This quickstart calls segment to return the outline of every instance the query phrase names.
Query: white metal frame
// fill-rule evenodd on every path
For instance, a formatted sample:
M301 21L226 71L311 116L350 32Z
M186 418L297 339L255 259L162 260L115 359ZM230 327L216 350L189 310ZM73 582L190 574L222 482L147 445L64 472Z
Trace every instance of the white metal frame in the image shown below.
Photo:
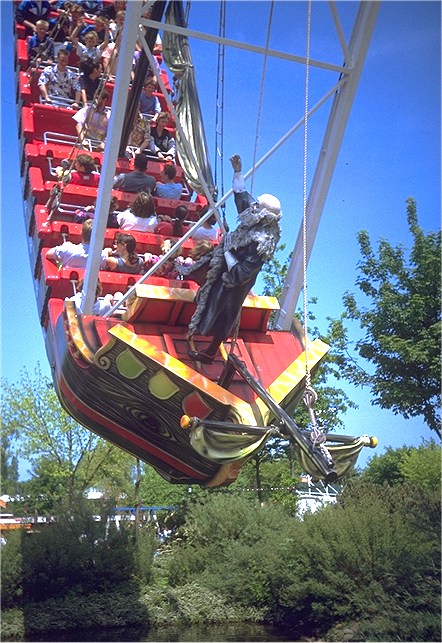
M334 99L307 202L306 246L308 263L338 155L341 145L380 5L380 0L362 0L359 6L349 45L346 44L334 1L329 1L338 37L344 55L345 65L337 65L323 61L309 60L309 65L340 73L339 81L309 110L308 118L334 94ZM143 10L143 0L132 0L127 7L112 103L109 130L113 132L113 138L108 138L105 150L96 211L99 215L94 225L84 283L85 294L84 313L90 312L93 304L103 241L126 104L133 53L140 24L146 26L226 45L291 61L306 64L306 58L260 47L139 17ZM276 329L290 330L298 298L303 286L302 256L303 236L301 227L290 264L280 303L280 309L276 318ZM272 155L304 122L303 117L244 175L246 179ZM193 228L198 226L232 195L231 189L215 204L209 201L211 210ZM182 242L192 235L192 229L183 236ZM152 273L150 271L140 279L144 280ZM157 267L167 259L166 255Z

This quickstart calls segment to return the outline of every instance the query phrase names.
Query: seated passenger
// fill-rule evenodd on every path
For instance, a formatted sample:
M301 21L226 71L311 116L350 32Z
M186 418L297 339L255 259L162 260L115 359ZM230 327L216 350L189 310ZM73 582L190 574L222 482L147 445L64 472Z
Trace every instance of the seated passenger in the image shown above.
M35 35L30 36L27 43L28 60L28 64L32 64L33 67L38 67L42 62L47 63L53 63L54 57L54 44L52 38L48 37L49 23L45 20L38 20L36 23L36 31Z
M67 241L60 245L49 249L46 255L48 260L62 267L85 268L87 261L92 230L92 220L90 219L83 223L82 228L82 242L77 244ZM104 269L106 265L107 254L102 250L101 257L100 269Z
M106 269L111 271L135 274L139 274L143 271L144 263L143 259L135 252L136 244L135 238L130 234L120 232L116 234L113 251L110 247L104 250L108 252L107 265Z
M50 30L53 35L55 55L56 57L61 49L66 49L69 53L73 50L73 46L70 40L70 36L77 24L82 18L83 10L81 6L70 2L65 2L59 9L59 16L49 19Z
M215 242L218 240L219 232L214 226L217 222L216 216L213 214L210 218L203 223L192 235L193 240L198 240L203 239Z
M138 154L134 160L134 171L127 173L122 173L115 177L114 181L113 188L133 193L152 192L155 186L155 178L145 173L147 166L147 157L143 154Z
M83 142L85 137L98 142L96 147L100 150L104 150L110 115L110 109L106 107L106 101L108 97L108 92L104 89L96 106L92 105L87 105L82 108L72 117L76 122L76 128L79 140L79 144Z
M149 80L153 82L154 86L154 92L157 88L158 82L158 77L161 72L160 66L157 59L154 56L154 67L148 62L148 67L146 72L144 81L146 82ZM133 59L131 75L131 81L133 81L135 77L137 68L139 64L142 53L139 43L137 41Z
M116 74L118 62L118 54L121 43L122 34L122 30L120 30L116 33L114 42L109 43L102 53L102 60L105 73L111 76L115 76Z
M104 15L110 20L108 21L115 20L117 12L126 9L127 2L124 0L115 0L111 3L107 3L99 13L98 15Z
M118 208L118 199L114 196L112 196L110 202L108 217L106 225L107 228L120 228L117 220L117 213L115 212ZM83 210L79 209L75 211L75 215L73 221L75 223L83 223L85 220L94 218L95 210L95 205L89 205L91 206L86 206Z
M92 308L92 314L102 316L109 312L112 307L122 296L118 297L122 293L117 293L114 295L108 294L101 298L102 292L102 286L100 280L98 280L96 290L95 301ZM68 301L74 301L76 306L77 311L79 314L83 314L83 307L84 295L83 290L84 280L80 279L77 286L77 291L75 295L65 299Z
M17 23L23 25L26 29L26 35L32 35L36 33L36 25L37 21L42 19L46 21L52 8L50 2L47 0L24 0L17 5L15 18Z
M167 198L179 200L182 194L183 187L181 183L175 183L175 178L177 173L175 165L171 164L168 164L163 167L161 174L162 182L157 182L154 193L155 196L163 198Z
M151 128L151 134L153 138L155 154L161 159L165 160L174 161L175 159L175 140L172 134L165 128L169 120L169 114L166 112L161 112L158 116L156 126Z
M76 50L77 55L79 56L80 62L85 62L89 60L93 62L99 62L104 51L107 47L109 43L109 32L106 28L104 40L100 45L99 43L98 36L95 30L90 31L84 35L84 45L79 38L80 32L86 25L80 20L71 35L71 40Z
M144 232L154 232L157 225L157 217L155 211L155 203L151 194L147 192L140 192L130 208L125 211L118 214L117 219L119 226L124 230L130 230Z
M79 68L81 72L80 78L81 96L82 101L85 105L93 100L96 92L100 84L101 76L103 71L101 62L87 62L80 64Z
M76 158L74 164L75 171L71 171L69 183L77 185L90 186L96 187L99 185L100 175L96 170L95 162L91 155L86 153L80 153Z
M109 27L109 20L104 16L97 16L94 21L94 24L89 24L83 27L79 35L80 42L85 43L85 37L89 32L94 31L97 35L98 40L98 44L102 44L106 37L106 33L110 34L109 35L109 39L111 39L111 35Z
M153 140L151 136L151 126L148 118L139 112L137 113L135 119L135 123L129 135L128 142L128 146L136 148L135 155L141 154L146 149L153 152Z
M65 49L59 49L57 57L57 62L55 65L46 67L41 73L38 81L38 85L42 99L47 103L58 105L56 104L66 105L67 99L74 99L78 103L81 99L81 94L78 74L74 73L71 69L68 69L69 57L69 52Z
M118 32L121 30L124 24L125 14L125 10L121 10L116 13L115 17L116 18L109 22L109 29L112 40L115 40Z
M180 264L177 265L179 273L183 279L191 279L201 286L205 282L206 276L215 245L210 241L201 239L203 240L198 241L190 253L190 256Z
M185 205L178 205L175 210L175 217L169 220L163 220L158 223L155 232L165 236L170 236L181 237L188 231L189 227L182 224L187 219L188 209Z
M161 111L161 106L158 97L153 94L157 85L151 76L145 82L143 86L143 90L140 96L139 107L141 113L146 116L150 117L151 126L155 122L157 117Z
M170 256L155 272L153 275L170 279L181 279L178 267L181 258L178 256L181 250L178 250L176 254ZM162 255L156 255L149 253L145 253L144 258L144 266L146 271L156 264L171 249L174 243L171 239L165 239L161 245Z
M86 16L92 19L97 18L99 13L103 10L103 0L75 0L81 6L84 11Z

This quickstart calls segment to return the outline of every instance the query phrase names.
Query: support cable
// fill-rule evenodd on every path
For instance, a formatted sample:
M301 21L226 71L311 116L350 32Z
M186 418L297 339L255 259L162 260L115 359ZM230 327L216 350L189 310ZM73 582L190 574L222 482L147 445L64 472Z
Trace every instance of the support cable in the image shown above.
M313 408L317 400L317 395L311 384L311 375L309 359L308 316L307 266L307 172L308 150L308 130L309 96L310 62L311 28L311 20L312 0L309 0L307 14L306 59L305 88L304 123L303 173L303 222L302 226L303 232L303 314L304 336L305 371L305 389L303 397L303 401L307 408L310 417L311 427L311 431L310 438L314 446L318 446L327 461L331 462L332 459L329 452L325 446L326 435L319 429Z
M258 145L261 121L261 117L263 100L264 88L266 73L271 32L274 6L274 0L271 1L269 16L265 49L261 79L258 107L257 122L256 127L255 142L253 154L253 160L252 165L253 171L251 179L251 188L250 193L253 194L253 189L255 169L256 160Z
M217 79L216 106L215 131L215 157L214 166L215 170L214 181L218 193L224 194L224 174L223 170L224 154L224 104L225 88L224 84L225 78L225 45L221 42L218 46ZM221 0L220 7L219 32L220 39L225 37L226 21L226 0ZM225 207L223 203L222 208L224 224L226 224ZM218 187L218 165L220 168L220 184Z

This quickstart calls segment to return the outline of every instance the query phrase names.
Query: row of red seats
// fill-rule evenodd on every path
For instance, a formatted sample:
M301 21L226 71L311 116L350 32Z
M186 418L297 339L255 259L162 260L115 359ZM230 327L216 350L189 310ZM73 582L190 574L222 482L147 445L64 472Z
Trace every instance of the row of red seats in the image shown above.
M71 149L65 145L55 142L46 144L38 141L33 143L27 143L25 146L25 156L26 160L30 165L41 169L44 180L50 180L51 176L49 168L49 160L53 168L59 166L63 160L69 157ZM164 166L164 162L149 159L146 172L157 180L160 180L162 170ZM132 171L133 169L133 160L120 157L117 161L115 174ZM97 167L101 167L103 162L104 153L93 151L92 156ZM181 166L176 165L176 169L177 173L176 178L178 182L184 183L184 174Z
M33 103L39 103L40 93L38 86L38 80L42 70L41 67L35 71L35 73L22 70L19 71L19 95L23 105L29 106ZM112 99L115 84L112 80L106 83L106 90L108 93L108 97L105 103L110 107ZM166 100L161 92L153 92L159 99L162 111L170 112ZM161 78L166 87L168 83L164 82L169 79L165 70L161 70ZM173 122L173 117L170 115L171 122Z
M81 231L82 225L79 223L49 219L47 208L42 205L36 205L34 209L34 219L31 225L33 233L41 240L43 247L52 247L60 244L67 240L76 243L81 243ZM130 231L136 242L137 253L144 253L149 252L153 254L161 254L161 245L164 240L163 236L159 234L134 231ZM103 247L112 247L113 242L118 229L112 228L106 228ZM187 257L194 246L194 242L190 238L184 242L181 248L181 254Z
M56 302L73 295L73 283L84 276L84 269L59 268L46 259L47 249L68 240L78 244L81 240L81 225L68 220L57 220L64 218L69 219L69 215L60 215L56 209L53 218L49 220L49 213L45 205L49 198L51 190L57 185L51 174L50 161L53 169L71 155L72 147L62 143L43 143L44 135L48 130L77 137L72 110L39 103L38 77L40 72L28 75L25 70L27 66L26 39L17 42L18 63L21 69L18 75L18 96L22 104L21 133L24 147L23 166L27 171L27 185L25 197L30 204L34 201L33 215L28 223L29 234L33 248L34 272L38 285L39 308L46 325L49 301ZM103 294L127 291L138 279L138 275L101 271L99 277L103 287ZM97 198L98 189L84 186L68 185L63 188L62 203L77 205L81 207L92 204ZM157 234L133 232L139 253L149 252L160 255L163 237ZM172 288L197 289L197 285L192 281L171 280L154 276L148 278L147 284ZM176 200L155 198L157 213L173 215L177 204ZM138 195L115 190L114 194L118 198L120 210L128 207ZM192 218L198 219L197 213L207 201L202 197L197 197L197 202L187 203ZM148 165L147 172L159 180L163 162L151 160ZM133 160L119 159L116 173L133 170ZM112 246L117 230L106 229L103 247ZM193 240L187 240L181 249L182 255L187 256L194 245ZM103 154L97 152L92 154L97 165L101 166ZM177 180L185 184L182 168L177 165ZM162 94L158 93L163 111L168 111L167 104ZM110 105L114 86L110 81L107 85ZM163 81L168 80L167 73L161 69ZM191 317L186 313L187 324Z
M22 134L27 142L34 142L43 141L45 132L52 132L77 137L76 126L76 122L73 118L74 112L70 109L36 102L28 106L22 107ZM167 127L170 132L175 136L175 128Z
M25 198L32 194L38 204L46 204L50 196L51 192L59 183L54 180L50 180L44 181L40 167L28 167L28 189ZM98 188L80 185L68 184L62 189L63 202L82 207L93 204L96 200L98 195ZM162 198L153 196L157 213L170 216L174 216L176 207L181 202L173 199ZM118 190L112 190L118 201L120 209L125 209L131 205L137 197L137 193L131 193ZM197 201L185 203L189 213L188 218L196 221L199 217L198 213L206 202L205 197L197 197Z

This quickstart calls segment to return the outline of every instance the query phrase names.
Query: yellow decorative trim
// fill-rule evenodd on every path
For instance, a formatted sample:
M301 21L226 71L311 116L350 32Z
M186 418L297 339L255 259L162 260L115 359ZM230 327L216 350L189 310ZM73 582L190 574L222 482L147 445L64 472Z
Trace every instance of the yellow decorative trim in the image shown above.
M280 405L298 385L302 382L305 377L306 371L306 358L305 351L304 351L291 363L289 367L274 380L267 389L272 398ZM308 354L310 369L312 369L324 356L329 351L330 347L319 339L308 343ZM259 397L255 402L260 409L264 420L265 425L272 413L265 404Z
M65 301L65 309L67 321L67 330L70 336L72 342L78 352L82 358L92 364L95 356L84 341L79 325L79 318L75 304L73 301Z
M269 310L275 310L275 311L280 309L279 303L276 297L256 295L248 294L243 304L243 307L250 308L255 308Z

